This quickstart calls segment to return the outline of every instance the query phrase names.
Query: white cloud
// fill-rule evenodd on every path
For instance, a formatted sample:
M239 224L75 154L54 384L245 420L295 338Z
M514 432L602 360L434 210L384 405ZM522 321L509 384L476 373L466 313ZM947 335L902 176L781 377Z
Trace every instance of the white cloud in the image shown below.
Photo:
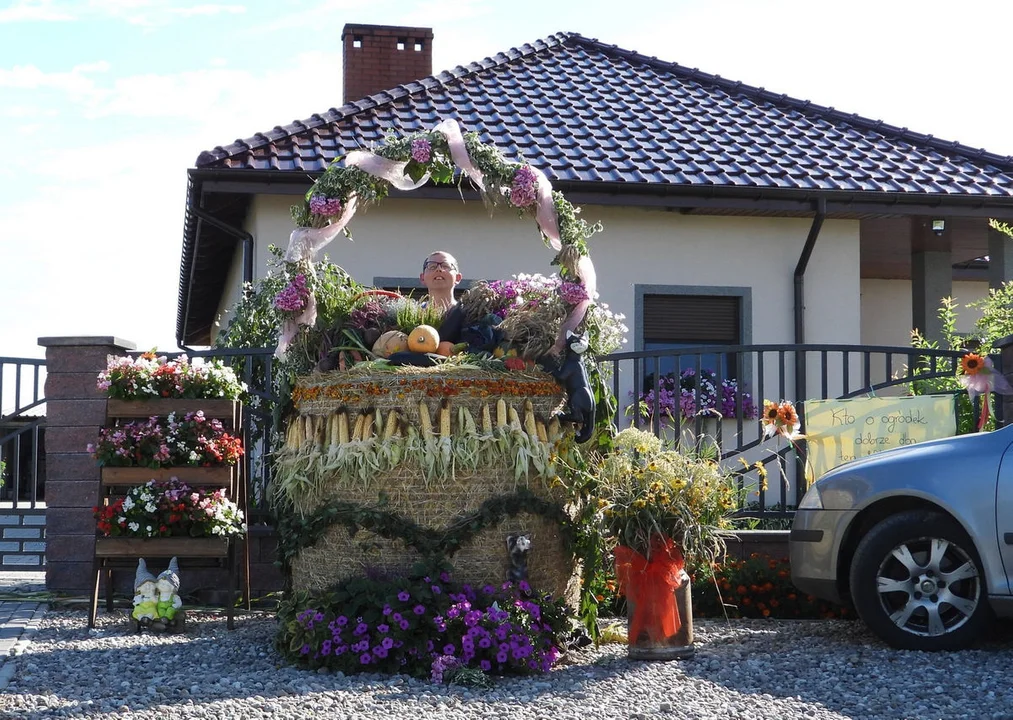
M103 73L111 67L105 61L76 66L70 72L45 72L32 65L17 65L10 69L0 68L0 86L22 90L52 89L66 92L75 98L90 96L96 88L95 81L86 75L90 73Z
M16 0L11 6L0 10L0 23L41 21L46 22L53 22L70 21L75 19L73 15L61 9L54 8L51 0Z

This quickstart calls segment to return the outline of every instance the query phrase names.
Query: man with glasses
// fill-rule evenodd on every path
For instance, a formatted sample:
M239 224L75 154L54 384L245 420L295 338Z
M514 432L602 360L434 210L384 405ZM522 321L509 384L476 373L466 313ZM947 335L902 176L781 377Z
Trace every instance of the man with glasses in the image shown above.
M444 313L457 304L454 294L455 287L462 279L456 259L449 253L442 251L435 251L428 256L423 263L420 279L427 289L428 293L427 303Z

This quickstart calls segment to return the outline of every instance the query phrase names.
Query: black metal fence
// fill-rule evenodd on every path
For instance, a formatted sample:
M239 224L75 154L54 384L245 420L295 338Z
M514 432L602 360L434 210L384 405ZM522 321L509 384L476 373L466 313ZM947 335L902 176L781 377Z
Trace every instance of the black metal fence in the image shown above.
M45 361L40 359L0 357L0 483L0 566L5 570L34 569L44 565L45 553L45 400L44 395Z
M806 399L853 398L870 394L907 394L912 391L962 394L956 378L962 353L955 351L837 345L751 345L747 346L702 346L678 349L615 353L598 361L618 401L617 425L642 427L676 443L700 443L705 436L730 471L736 471L739 457L768 464L776 461L788 469L786 481L756 493L740 514L760 518L790 518L804 489L804 447L766 448L758 418L764 399L794 401L804 428ZM278 397L271 380L276 367L273 348L253 349L220 349L187 352L190 357L217 358L231 365L250 391L244 407L244 430L251 522L267 521L273 430L287 398ZM721 420L708 408L707 385L720 388L725 410ZM706 379L686 391L679 383L689 377ZM678 386L674 400L662 391L667 381ZM1001 403L995 405L1001 423ZM978 407L969 408L976 418Z

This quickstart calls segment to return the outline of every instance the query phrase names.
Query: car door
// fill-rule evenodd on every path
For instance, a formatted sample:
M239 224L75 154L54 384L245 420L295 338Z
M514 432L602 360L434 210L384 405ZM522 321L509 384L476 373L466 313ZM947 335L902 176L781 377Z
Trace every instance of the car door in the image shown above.
M999 467L996 494L996 525L998 549L1007 580L1006 588L989 588L993 594L1010 594L1010 582L1013 577L1013 445L1005 450ZM988 548L983 548L983 552L987 552Z

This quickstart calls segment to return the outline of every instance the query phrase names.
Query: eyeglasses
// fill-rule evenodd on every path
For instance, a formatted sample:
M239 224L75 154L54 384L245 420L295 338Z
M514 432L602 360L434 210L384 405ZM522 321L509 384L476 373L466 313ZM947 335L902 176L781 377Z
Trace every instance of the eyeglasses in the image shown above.
M452 263L436 261L425 261L423 267L423 271L437 269L449 272L457 269Z

